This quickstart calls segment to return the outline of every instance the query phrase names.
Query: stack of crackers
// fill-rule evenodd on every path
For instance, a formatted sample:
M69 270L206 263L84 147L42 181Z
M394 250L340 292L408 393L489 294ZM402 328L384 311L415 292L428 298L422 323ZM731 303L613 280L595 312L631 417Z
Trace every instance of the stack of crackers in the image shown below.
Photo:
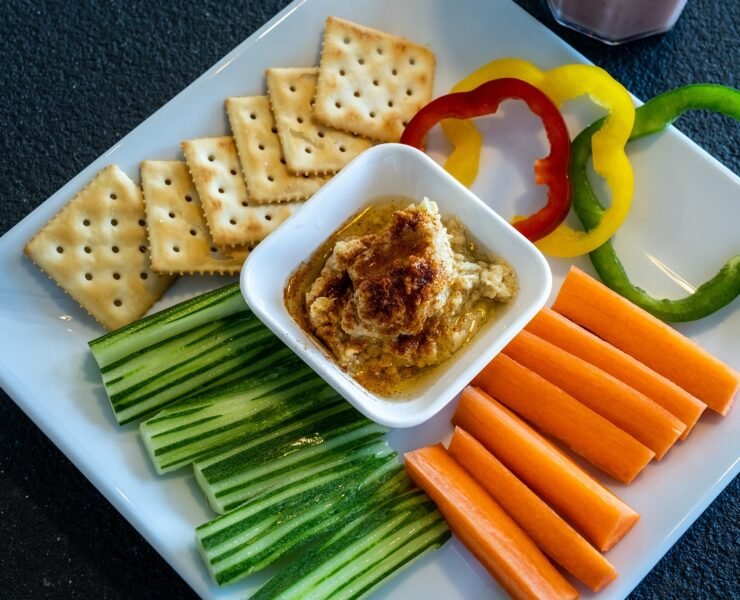
M429 50L408 40L330 16L326 22L320 66L308 68L275 68L266 70L267 95L229 98L224 103L233 135L187 140L181 143L185 161L146 160L141 163L141 189L114 164L105 168L52 219L25 247L25 253L100 323L112 330L142 317L180 274L237 274L251 247L264 239L353 158L375 143L397 141L410 118L431 99L436 58Z

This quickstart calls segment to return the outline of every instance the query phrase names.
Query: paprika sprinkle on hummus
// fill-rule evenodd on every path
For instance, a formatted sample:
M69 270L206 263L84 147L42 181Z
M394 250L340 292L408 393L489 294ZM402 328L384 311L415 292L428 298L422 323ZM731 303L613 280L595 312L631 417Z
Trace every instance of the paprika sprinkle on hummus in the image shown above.
M499 259L479 254L457 218L443 221L436 204L426 199L417 204L405 198L381 199L337 231L291 278L285 296L288 309L300 325L323 344L338 364L368 390L384 397L402 397L406 384L448 359L471 339L484 324L513 298L517 287L515 274L509 265Z

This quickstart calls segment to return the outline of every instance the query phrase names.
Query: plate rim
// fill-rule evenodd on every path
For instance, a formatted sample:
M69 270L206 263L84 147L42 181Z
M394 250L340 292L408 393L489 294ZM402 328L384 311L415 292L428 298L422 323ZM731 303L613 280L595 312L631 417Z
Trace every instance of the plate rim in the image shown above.
M63 439L63 427L54 429L44 406L35 402L23 389L24 385L0 358L0 386L10 398L116 509L146 540L183 580L199 595L209 592L192 572L182 572L159 543L157 535L126 497L124 492L107 480L105 471L94 456L85 455ZM94 172L98 164L168 107L179 100L194 87L227 65L305 5L319 2L319 0L294 0L286 6L201 74L68 180L0 237L0 251L16 236L24 224L40 213L57 211L72 192L79 190ZM705 492L686 517L655 547L648 560L641 562L640 567L632 572L632 576L621 578L631 592L657 563L713 501L740 472L740 456ZM512 0L497 0L509 4L542 33L550 37L552 41L567 49L578 61L587 64L593 63L545 25ZM683 132L671 126L670 133L712 162L713 166L740 187L740 177Z

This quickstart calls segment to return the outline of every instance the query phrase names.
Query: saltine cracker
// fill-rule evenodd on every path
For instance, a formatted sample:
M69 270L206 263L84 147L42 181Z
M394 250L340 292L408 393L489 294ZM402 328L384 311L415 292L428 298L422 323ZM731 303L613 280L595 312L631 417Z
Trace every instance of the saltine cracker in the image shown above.
M148 253L144 205L140 188L115 165L109 165L99 172L94 179L54 216L25 246L24 253L99 322L108 329L116 329L141 317L174 281L173 277L152 272Z
M330 16L326 22L314 110L315 117L324 124L373 139L389 142L398 141L406 124L432 97L435 63L435 56L430 50L409 40Z
M335 173L360 153L373 145L371 141L321 124L313 116L313 99L315 95L318 76L318 68L271 68L266 71L267 84L274 117L287 166L292 171L298 173Z
M155 272L182 274L238 274L249 250L233 248L221 251L214 244L203 215L200 200L184 161L160 161L149 160L141 162L141 179L144 198L152 268Z
M213 138L200 138L182 142L183 151L196 189L200 197L205 217L215 244L220 247L251 245L262 240L302 205L299 201L278 205L255 205L248 196L233 138L229 136Z
M226 109L236 144L251 202L262 204L308 199L327 179L318 176L296 175L288 170L267 96L232 97L226 100Z

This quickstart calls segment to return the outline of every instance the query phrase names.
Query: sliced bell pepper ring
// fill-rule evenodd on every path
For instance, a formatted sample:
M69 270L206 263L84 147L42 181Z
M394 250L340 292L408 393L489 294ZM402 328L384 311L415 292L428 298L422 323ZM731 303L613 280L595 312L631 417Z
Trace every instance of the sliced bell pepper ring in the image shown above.
M570 186L568 180L570 141L567 127L558 109L543 92L526 82L510 77L487 82L471 91L448 94L434 100L419 111L406 126L400 141L422 150L423 140L430 129L445 118L467 119L495 113L502 101L513 98L523 100L534 113L540 117L544 125L551 148L548 156L535 162L535 182L549 186L547 205L530 216L516 222L513 226L530 240L535 241L554 231L567 215L570 208Z
M605 243L620 227L630 210L634 186L633 172L624 148L633 126L635 109L628 92L604 70L594 66L577 64L561 66L549 71L542 71L531 63L520 59L507 58L494 61L482 67L461 81L453 88L453 92L469 91L487 81L504 78L518 78L538 87L558 106L568 100L587 94L595 103L608 109L609 113L600 130L592 137L594 170L605 179L612 193L611 207L605 211L599 224L588 232L576 231L562 223L555 231L536 243L544 253L554 256L569 257L585 254ZM477 174L482 138L472 123L465 121L447 121L442 124L444 132L455 148L444 167L465 185L471 185Z
M600 278L607 286L661 320L672 322L685 322L699 319L713 313L734 300L740 293L740 254L730 258L714 276L686 297L675 300L655 298L639 287L632 284L610 241L590 253L590 259ZM687 110L696 109L710 110L740 120L740 91L720 85L710 84L697 84L679 88L655 97L637 109L634 127L629 140L634 140L663 130ZM591 139L601 126L601 122L597 121L577 136L572 145L571 172L574 209L586 230L597 227L605 211L588 181L586 168L591 151Z

